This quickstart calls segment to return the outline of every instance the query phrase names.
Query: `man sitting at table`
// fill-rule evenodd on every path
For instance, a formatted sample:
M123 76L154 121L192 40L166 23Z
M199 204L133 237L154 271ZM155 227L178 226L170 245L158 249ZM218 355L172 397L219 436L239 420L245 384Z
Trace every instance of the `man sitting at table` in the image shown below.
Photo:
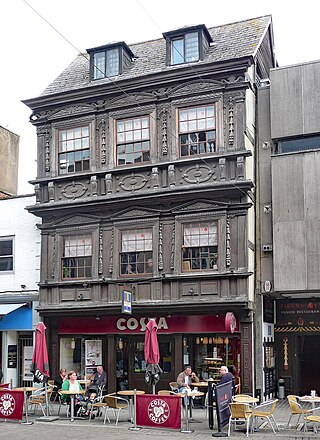
M99 395L99 391L107 385L107 374L104 370L102 366L97 366L97 371L93 376L89 385L88 388L87 392L90 392L95 391Z
M185 389L189 389L192 382L196 383L199 382L199 379L193 371L192 373L192 367L190 366L186 366L184 371L179 374L177 378L177 382L178 390L179 392L183 392Z

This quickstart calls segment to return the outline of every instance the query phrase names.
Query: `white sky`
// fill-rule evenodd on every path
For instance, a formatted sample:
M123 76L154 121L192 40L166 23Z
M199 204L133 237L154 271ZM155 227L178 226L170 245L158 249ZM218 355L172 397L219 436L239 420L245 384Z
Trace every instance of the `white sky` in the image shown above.
M180 0L25 0L67 39L72 43L73 47L66 41L29 7L24 0L0 0L0 35L1 49L0 88L0 125L20 135L19 184L18 194L33 193L33 187L27 181L36 178L36 140L35 129L29 122L30 111L20 100L37 97L73 60L79 51L117 41L124 41L129 44L161 37L162 33L176 28L194 24L204 24L209 27L269 14L273 17L274 36L276 57L280 66L293 64L320 59L319 52L319 0L309 0L299 3L286 0L231 0L223 2L215 0L199 0L195 2Z

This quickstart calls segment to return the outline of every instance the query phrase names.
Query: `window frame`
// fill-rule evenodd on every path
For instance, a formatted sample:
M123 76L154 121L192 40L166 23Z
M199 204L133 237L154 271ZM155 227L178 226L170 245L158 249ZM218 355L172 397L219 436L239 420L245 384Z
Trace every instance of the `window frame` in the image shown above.
M170 64L173 66L190 63L197 62L200 60L200 49L201 37L199 32L188 32L172 38L170 42ZM196 59L190 59L190 53L188 56L188 48L187 39L193 34L197 34L197 55ZM175 48L174 43L178 41L182 41L183 53L180 53L178 49ZM182 59L182 61L173 62L176 56Z
M56 128L57 132L56 141L57 139L57 171L59 176L67 176L78 173L86 173L90 172L91 166L91 152L93 143L91 137L91 127L89 122L66 126L59 126ZM66 154L66 171L68 167L68 159L67 161L68 153L71 158L73 153L74 161L69 163L73 165L74 169L75 170L71 171L61 172L61 156ZM73 142L74 145L80 141L81 145L85 140L87 138L88 146L84 148L78 148L68 149L68 142ZM81 153L81 159L76 161L76 152ZM81 162L81 170L76 170L77 162ZM81 130L81 136L77 137L75 133L79 130ZM61 149L62 142L66 144L66 150ZM74 133L74 137L68 137L68 132L72 132ZM65 132L66 136L65 139L61 139L62 132ZM88 152L87 157L82 157L82 152ZM88 168L84 168L84 163L88 161ZM87 135L83 135L82 132L87 129Z
M15 236L1 236L0 238L0 242L11 241L11 243L12 253L10 254L0 255L0 263L2 259L12 259L10 260L12 263L12 269L1 270L1 263L0 266L0 274L11 273L13 273L15 269Z
M94 267L94 238L92 232L87 231L83 233L79 231L73 234L72 233L64 234L62 237L62 242L60 262L60 266L61 270L60 277L62 281L72 281L88 279L92 279L94 274L93 275ZM71 244L72 240L81 240L90 239L90 243L82 245L85 247L90 245L91 251L91 255L81 255L77 252L77 254L73 256L71 255L65 255L66 249L65 243L67 239ZM69 271L69 275L72 275L72 270L76 270L78 275L81 268L84 270L83 276L65 276ZM65 265L64 262L68 260L75 260L73 266ZM69 250L75 247L78 251L81 245L71 245ZM84 266L79 266L79 261L80 263L82 258ZM86 264L89 258L90 262L90 265ZM87 252L85 248L83 252ZM89 273L85 272L89 270Z
M150 112L146 112L146 113L134 115L129 115L125 117L114 118L114 126L115 148L114 154L115 156L115 167L132 166L137 166L151 163L151 156L153 136L153 131L152 116ZM149 154L149 159L144 161L136 162L128 162L119 164L119 146L126 148L126 146L132 145L132 152L127 153L134 155L135 151L134 150L139 143L141 144L141 149L137 152L141 153L142 159L144 152ZM141 129L125 130L121 132L118 131L118 126L122 121L125 127L127 121L132 120L134 125L134 121L140 119L141 123ZM148 129L149 133L148 139L143 139L143 138L134 140L134 131L142 131ZM125 140L121 141L119 139L119 133L127 133L129 132L132 131L132 140L128 141ZM142 127L142 121L144 118L148 118L148 123L147 127ZM142 143L147 142L149 143L149 149L144 151ZM126 157L126 151L122 154Z
M190 158L194 156L206 156L212 154L217 154L219 146L219 121L218 114L219 110L218 101L212 101L214 102L196 103L191 103L187 106L180 106L176 109L177 111L176 119L178 148L178 154L179 158ZM193 110L197 113L201 108L205 108L206 114L209 107L213 107L213 118L207 116L204 118L185 119L184 123L188 124L194 121L197 126L197 130L195 129L191 131L191 129L187 131L181 130L181 111L191 112ZM181 145L181 136L187 136L189 139L189 143ZM211 130L207 125L208 119L214 119L214 126ZM188 154L182 155L182 149L183 145L187 146ZM205 122L206 127L202 131L199 127L201 121ZM210 142L214 143L213 151L208 151ZM197 150L193 153L191 153L192 145L197 145ZM214 132L213 140L208 138L208 133ZM192 142L191 135L195 135L197 139L196 141ZM205 145L205 152L200 151L201 145ZM205 134L205 139L201 139L201 134Z
M119 268L118 272L120 278L131 277L152 276L155 270L154 233L154 226L147 224L141 227L130 227L130 226L119 228L119 245L118 260ZM136 238L139 233L150 233L150 238L145 239L151 241L151 246L147 249L134 249L131 251L123 251L124 243L123 238L124 234L133 237L136 233ZM127 240L127 245L130 246L129 242L138 242L136 239L134 240ZM152 262L151 270L148 263L151 258ZM143 272L137 269L143 265ZM143 260L139 262L139 257L143 256ZM126 262L123 257L127 255ZM123 272L122 268L126 268ZM131 270L128 270L129 266Z
M217 271L219 266L219 246L220 248L219 239L219 223L218 219L200 219L196 221L186 221L181 226L181 248L180 252L181 258L181 273L196 272L200 272ZM200 233L201 228L209 227L211 226L215 227L216 244L209 245L211 244L200 245L201 237L205 235ZM186 247L185 240L185 230L187 227L190 229L199 227L199 232L198 236L199 240L199 246L192 245ZM200 255L197 257L193 258L193 249ZM203 260L207 260L207 267L203 267ZM209 247L216 248L215 252L210 252ZM196 236L191 236L190 234L191 240L195 240ZM207 252L201 250L201 248L208 248ZM190 252L184 257L186 249ZM214 259L214 263L211 263L210 259ZM208 240L209 242L209 235Z

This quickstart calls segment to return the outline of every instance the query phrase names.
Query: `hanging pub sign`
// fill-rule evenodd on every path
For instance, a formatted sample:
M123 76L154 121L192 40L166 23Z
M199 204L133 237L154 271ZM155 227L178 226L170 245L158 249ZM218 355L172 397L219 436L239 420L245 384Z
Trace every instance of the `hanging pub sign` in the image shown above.
M225 326L226 332L228 332L232 334L234 333L237 327L237 321L235 316L233 312L227 312L225 318Z
M124 290L122 293L122 313L125 314L132 314L132 293L128 291Z

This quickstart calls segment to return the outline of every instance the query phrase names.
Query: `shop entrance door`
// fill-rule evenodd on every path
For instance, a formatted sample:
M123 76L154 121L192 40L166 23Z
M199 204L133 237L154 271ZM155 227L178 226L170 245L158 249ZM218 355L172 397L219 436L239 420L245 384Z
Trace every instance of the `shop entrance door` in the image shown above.
M320 335L308 335L306 336L301 336L301 362L300 367L301 385L301 389L300 391L301 395L305 395L310 394L310 391L315 389L319 395L320 391L319 373L320 369L320 357L318 356L316 351L320 344Z
M137 389L150 393L152 389L145 382L145 374L147 365L144 358L144 335L125 336L117 339L116 343L117 351L117 389ZM169 382L174 381L173 372L174 358L173 339L171 335L164 335L158 334L158 338L160 354L160 360L159 364L163 371L156 386L156 391L163 389L169 389Z

